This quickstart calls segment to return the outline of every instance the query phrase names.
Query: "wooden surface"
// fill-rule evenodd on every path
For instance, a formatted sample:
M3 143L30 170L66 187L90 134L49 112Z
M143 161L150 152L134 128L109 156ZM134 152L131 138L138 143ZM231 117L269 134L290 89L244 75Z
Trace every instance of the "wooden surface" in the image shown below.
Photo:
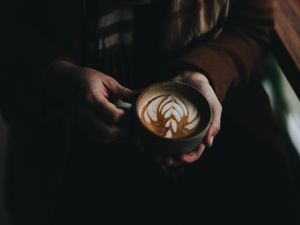
M274 6L275 18L275 27L276 31L287 49L290 55L293 59L300 72L300 0L275 0Z
M273 46L273 48L276 57L283 68L285 74L299 98L300 98L300 0L274 0L275 31Z

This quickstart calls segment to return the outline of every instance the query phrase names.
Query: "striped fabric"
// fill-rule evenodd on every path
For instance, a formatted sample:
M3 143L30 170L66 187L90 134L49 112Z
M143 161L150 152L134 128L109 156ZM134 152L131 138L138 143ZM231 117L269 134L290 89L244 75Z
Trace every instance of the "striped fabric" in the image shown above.
M98 47L99 51L105 48L106 49L115 47L119 45L128 45L132 44L133 36L132 23L134 16L132 8L127 7L123 8L117 9L105 15L99 17L97 25L98 33L101 38L99 38Z
M221 32L228 14L229 8L229 0L170 0L169 3L169 12L168 12L170 16L166 26L164 37L165 37L165 49L170 50L176 48L182 47L190 43L194 39L198 38L204 35L208 35L212 38L216 38Z
M121 82L124 82L132 73L132 54L133 34L134 6L123 3L124 4L120 4L119 3L120 7L115 8L104 14L100 14L96 19L97 20L96 27L96 45L91 45L97 48L96 58L97 56L96 68L97 68L105 73L109 74L117 79Z
M227 16L229 8L229 0L160 0L161 7L165 7L165 19L160 22L164 29L161 51L164 52L182 48L194 40L202 37L209 38L216 38L221 32ZM96 24L98 60L100 69L105 72L114 75L120 74L124 77L131 73L132 43L133 45L134 31L133 22L135 18L135 7L138 5L147 5L152 3L156 0L115 0L111 10L101 13L97 17L97 24ZM98 4L103 8L107 0L99 0Z

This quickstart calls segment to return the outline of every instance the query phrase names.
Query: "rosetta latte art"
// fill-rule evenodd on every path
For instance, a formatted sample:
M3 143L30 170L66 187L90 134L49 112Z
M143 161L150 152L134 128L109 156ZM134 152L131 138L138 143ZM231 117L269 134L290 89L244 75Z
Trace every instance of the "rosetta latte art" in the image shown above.
M158 135L168 138L180 138L185 137L193 133L197 128L200 121L200 116L198 111L194 104L185 98L181 96L171 95L160 95L153 98L145 105L141 114L142 119L146 127Z

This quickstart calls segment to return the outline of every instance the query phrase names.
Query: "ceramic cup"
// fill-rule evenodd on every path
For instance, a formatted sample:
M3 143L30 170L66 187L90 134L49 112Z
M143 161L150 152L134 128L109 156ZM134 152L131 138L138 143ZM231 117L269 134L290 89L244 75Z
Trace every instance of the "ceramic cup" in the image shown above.
M138 131L137 135L143 148L147 151L156 154L160 154L175 155L183 153L187 153L196 149L201 144L210 124L211 118L211 109L207 101L199 91L190 85L176 81L168 81L166 82L160 82L152 85L143 90L139 95L134 105L135 119ZM141 118L144 107L154 97L158 95L175 95L182 96L193 104L197 108L200 118L197 128L188 136L180 138L171 138L159 135L151 130L145 125L145 121Z

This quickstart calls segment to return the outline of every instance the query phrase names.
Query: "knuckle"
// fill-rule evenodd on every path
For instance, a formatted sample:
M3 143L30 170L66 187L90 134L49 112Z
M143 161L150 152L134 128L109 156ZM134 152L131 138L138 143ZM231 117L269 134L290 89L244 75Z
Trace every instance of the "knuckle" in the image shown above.
M123 88L123 92L125 93L122 93L126 96L130 94L132 91L128 88Z
M218 103L218 107L221 113L223 111L223 107L219 101Z
M93 70L91 68L85 67L81 67L79 71L80 73L90 81L94 81L97 76L97 73Z
M216 133L218 133L220 131L221 127L220 128L220 124L221 123L213 122L211 126L211 129Z
M222 111L222 107L223 108L221 104L218 100L217 98L216 98L213 103L212 106L215 110L217 112Z
M108 84L112 87L117 87L118 83L115 79L109 76L107 76L107 80Z
M214 129L216 134L217 133L220 131L220 125L216 125Z
M108 100L106 96L104 94L100 93L98 94L94 94L94 97L95 99L98 103L98 107L102 109L103 110L107 110L107 106L106 106L108 102Z
M129 92L130 91L126 88L121 86L119 86L119 91L121 96L126 96Z
M221 104L217 101L218 102L215 102L212 106L212 112L213 120L220 120L222 114L223 108Z

